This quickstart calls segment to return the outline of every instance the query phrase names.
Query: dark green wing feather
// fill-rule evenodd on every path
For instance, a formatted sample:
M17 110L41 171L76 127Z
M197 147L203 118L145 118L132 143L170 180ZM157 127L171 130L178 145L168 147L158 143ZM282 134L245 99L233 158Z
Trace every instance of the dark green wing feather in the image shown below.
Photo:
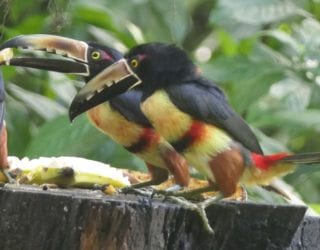
M231 108L223 92L215 85L204 79L198 79L190 82L179 84L173 84L166 87L165 89L171 100L179 109L195 118L196 119L216 126L224 130L232 137L248 149L253 152L261 154L263 153L256 136L246 122L236 113Z

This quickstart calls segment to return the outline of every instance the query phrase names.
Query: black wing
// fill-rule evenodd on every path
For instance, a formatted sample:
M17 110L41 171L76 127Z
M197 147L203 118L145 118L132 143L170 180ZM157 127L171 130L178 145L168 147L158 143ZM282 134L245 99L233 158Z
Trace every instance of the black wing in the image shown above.
M236 113L232 109L229 105L227 100L224 94L217 86L210 83L204 79L201 79L190 82L166 87L166 90L171 100L179 109L197 119L216 126L224 130L232 137L248 149L253 152L261 154L263 153L258 141L253 132L245 121Z
M5 96L4 84L2 74L0 70L0 129L2 128L4 120L5 110L4 104Z
M127 120L132 121L145 127L152 127L151 123L149 121L146 117L142 112L140 107L140 103L142 95L142 91L138 89L133 89L129 91L114 98L110 100L110 104L113 109L117 111L124 116Z

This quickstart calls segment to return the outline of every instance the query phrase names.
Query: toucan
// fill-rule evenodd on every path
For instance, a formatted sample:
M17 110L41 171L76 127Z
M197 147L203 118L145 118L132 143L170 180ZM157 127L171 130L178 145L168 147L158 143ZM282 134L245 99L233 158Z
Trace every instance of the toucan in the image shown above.
M101 131L109 136L115 141L145 161L151 176L150 182L137 183L134 187L140 187L159 184L168 178L168 171L173 175L177 184L182 187L187 186L189 182L189 170L186 160L158 133L153 128L150 122L141 111L140 106L140 102L142 95L141 87L137 87L121 95L118 95L113 98L108 93L104 93L103 89L97 89L97 93L104 97L109 96L108 101L101 102L97 94L93 102L88 97L84 109L80 107L76 112L82 112L86 111L90 121ZM109 47L90 42L89 43L65 37L51 35L38 34L34 35L24 35L13 38L9 40L0 46L0 51L12 48L28 49L29 51L40 50L51 53L64 56L64 58L17 57L11 56L2 62L0 64L6 65L28 67L73 74L82 76L86 82L99 77L101 72L106 68L123 57L119 51ZM122 79L124 86L123 92L129 89L133 82L129 79ZM112 93L113 86L109 86L108 91ZM99 105L96 104L98 99Z
M199 171L211 182L216 183L224 198L234 194L239 184L248 185L252 184L267 185L274 177L281 176L293 170L296 164L320 163L320 152L300 154L280 153L269 155L264 155L255 135L244 119L233 110L222 90L213 82L202 76L197 67L188 56L185 51L172 44L154 43L148 43L134 47L122 58L106 69L99 75L88 82L78 93L72 102L69 111L70 118L73 119L87 109L87 103L106 101L134 87L140 86L142 92L141 109L156 130L180 153L184 156L188 163ZM129 78L132 84L127 85Z
M5 102L4 104L5 98L4 82L3 79L2 73L0 70L0 182L6 182L10 180L9 176L7 172L8 168L8 163L7 156L8 158L7 139L7 132L5 124L4 115L5 117Z

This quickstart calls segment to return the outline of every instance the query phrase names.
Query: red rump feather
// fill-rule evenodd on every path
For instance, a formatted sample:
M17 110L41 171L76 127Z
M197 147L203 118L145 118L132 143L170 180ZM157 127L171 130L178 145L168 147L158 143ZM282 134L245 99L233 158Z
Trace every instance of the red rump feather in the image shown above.
M288 156L290 155L286 153L279 153L271 155L264 156L259 154L251 153L251 158L254 165L258 168L264 170L268 170L270 167Z

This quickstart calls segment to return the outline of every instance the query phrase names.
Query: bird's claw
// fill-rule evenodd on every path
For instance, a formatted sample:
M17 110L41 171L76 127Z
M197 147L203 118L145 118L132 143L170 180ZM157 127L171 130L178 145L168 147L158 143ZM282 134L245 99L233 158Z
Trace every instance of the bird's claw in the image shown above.
M205 201L197 203L194 203L182 197L170 196L168 196L167 199L169 199L180 205L185 208L193 211L197 212L201 219L205 229L209 234L214 234L214 230L213 229L210 225L206 212L207 211L205 211L208 206L220 200L220 197L214 197L211 199L205 200ZM208 200L209 200L211 201L209 202Z

